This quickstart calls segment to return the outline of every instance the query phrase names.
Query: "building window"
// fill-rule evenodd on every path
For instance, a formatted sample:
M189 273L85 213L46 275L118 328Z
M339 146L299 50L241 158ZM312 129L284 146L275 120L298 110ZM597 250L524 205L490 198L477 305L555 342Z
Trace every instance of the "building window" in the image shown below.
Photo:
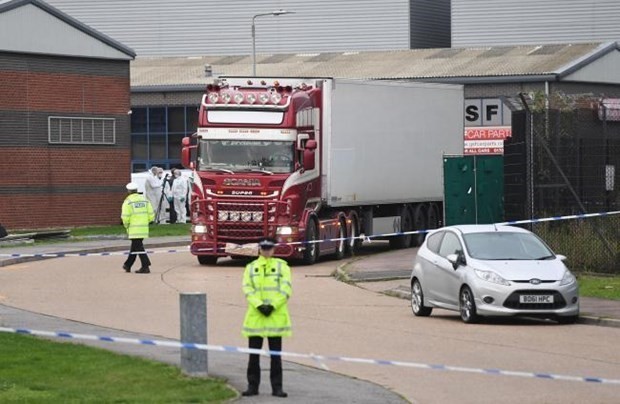
M181 167L181 145L182 139L195 133L197 129L198 111L198 106L193 105L189 106L151 107L132 107L131 121L132 167L133 172L143 171L154 165L164 168Z
M77 117L62 117L50 116L48 119L48 142L51 144L87 144L91 145L95 144L108 145L112 145L116 143L116 122L115 118Z

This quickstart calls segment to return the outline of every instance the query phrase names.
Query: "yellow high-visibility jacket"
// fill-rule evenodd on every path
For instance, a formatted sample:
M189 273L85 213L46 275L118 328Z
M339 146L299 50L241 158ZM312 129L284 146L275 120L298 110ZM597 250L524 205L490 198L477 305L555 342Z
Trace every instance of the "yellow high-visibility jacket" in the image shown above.
M122 213L121 217L123 224L127 231L129 239L141 239L148 238L149 234L149 223L153 221L155 217L153 209L149 201L146 200L145 197L137 193L132 193L127 196L122 205Z
M292 336L291 323L287 303L292 294L291 271L286 261L278 258L266 258L261 256L247 265L244 272L242 289L248 302L248 308L245 315L242 333L244 337L257 336L265 337L284 336ZM256 308L263 304L271 304L275 309L267 318Z

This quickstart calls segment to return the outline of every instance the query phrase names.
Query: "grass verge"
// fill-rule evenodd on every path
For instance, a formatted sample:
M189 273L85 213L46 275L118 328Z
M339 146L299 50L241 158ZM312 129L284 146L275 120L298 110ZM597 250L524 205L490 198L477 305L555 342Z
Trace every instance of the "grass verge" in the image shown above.
M82 227L71 229L71 237L80 238L103 235L104 236L117 235L121 236L126 234L125 228L121 225L116 225L112 226L104 226ZM182 224L153 225L149 225L149 237L180 236L188 236L190 233L191 224Z
M113 353L105 350L67 343L61 343L15 334L0 333L0 356L2 364L0 368L0 402L36 402L49 403L72 402L120 402L129 403L158 402L179 402L214 403L226 401L236 396L235 392L222 381L217 379L190 378L183 375L178 368L157 362Z
M620 300L620 276L600 276L585 274L580 274L578 277L578 281L580 288L580 296L593 297L605 299Z

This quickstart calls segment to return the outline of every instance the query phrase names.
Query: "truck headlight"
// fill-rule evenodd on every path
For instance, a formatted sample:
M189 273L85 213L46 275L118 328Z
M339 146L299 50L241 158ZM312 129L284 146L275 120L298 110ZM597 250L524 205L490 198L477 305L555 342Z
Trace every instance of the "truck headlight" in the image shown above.
M279 235L289 235L293 234L296 230L297 229L289 226L281 226L276 229L276 234Z
M506 286L509 286L510 284L508 281L496 273L492 271L487 271L475 269L474 271L478 277L486 281Z
M245 211L241 213L241 220L244 222L248 222L252 220L252 212L246 211Z
M254 212L253 215L253 220L257 222L261 222L263 220L263 216L264 217L262 212Z
M196 234L202 234L207 233L207 226L203 225L194 225L192 228L192 232Z
M227 211L219 211L218 214L218 221L226 221L228 220L229 212Z
M566 270L562 279L560 282L560 286L564 286L574 284L572 283L576 282L576 277L568 270Z
M236 211L231 211L229 216L231 221L239 221L241 216L240 212Z

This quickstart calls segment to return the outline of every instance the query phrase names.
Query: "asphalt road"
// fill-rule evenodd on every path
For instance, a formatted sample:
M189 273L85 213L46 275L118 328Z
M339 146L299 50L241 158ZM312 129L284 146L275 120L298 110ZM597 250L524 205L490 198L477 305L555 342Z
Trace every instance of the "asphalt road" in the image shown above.
M464 325L455 313L436 311L431 318L413 318L408 302L337 281L330 275L341 262L324 261L312 267L295 267L293 274L294 293L290 303L294 332L293 338L284 341L285 350L326 354L473 367L620 379L620 329L582 325L565 326L524 320L496 321L479 325ZM243 263L231 260L214 267L201 267L190 254L155 254L151 275L126 274L121 268L122 257L65 258L15 265L0 269L0 303L33 311L105 327L177 339L179 327L178 292L206 292L208 296L209 343L246 346L240 330L245 304L240 288ZM328 366L333 371L375 382L401 394L414 403L521 403L525 402L566 403L617 403L620 396L620 386L462 373L330 362ZM321 386L307 386L310 390Z

